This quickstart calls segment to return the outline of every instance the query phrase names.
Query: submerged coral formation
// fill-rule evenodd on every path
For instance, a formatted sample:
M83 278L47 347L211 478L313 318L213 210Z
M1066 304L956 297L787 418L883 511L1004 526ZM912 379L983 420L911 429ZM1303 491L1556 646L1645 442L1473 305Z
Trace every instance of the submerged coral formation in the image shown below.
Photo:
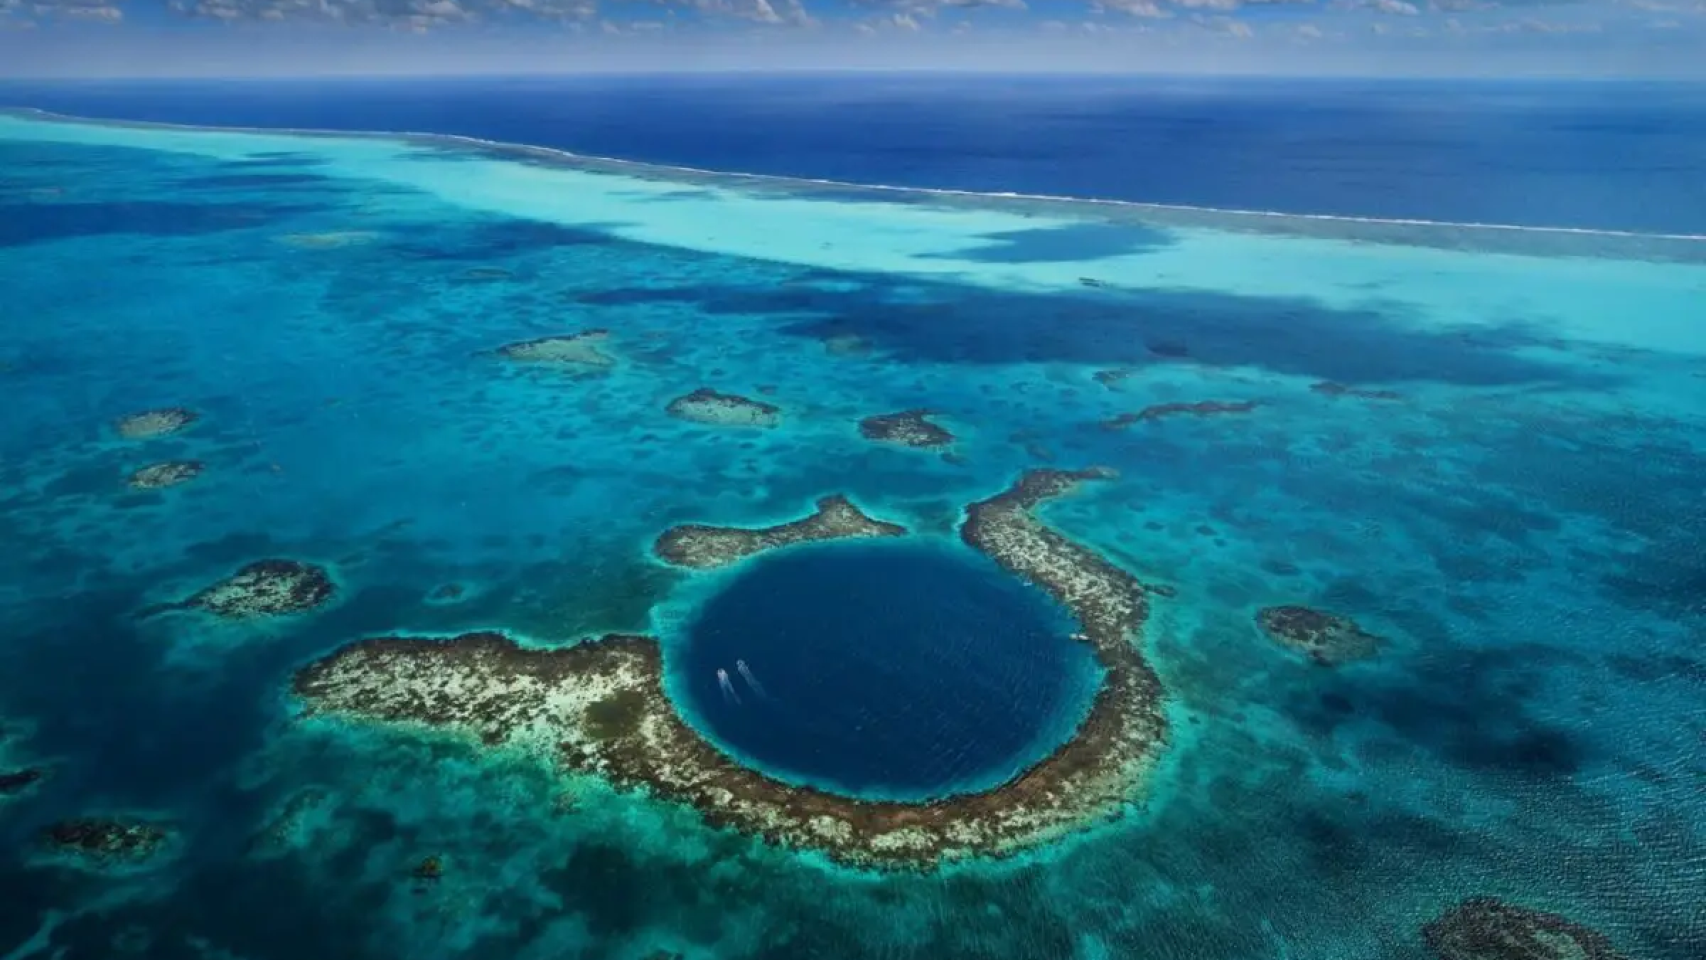
M186 408L178 407L167 407L139 412L122 417L115 422L114 427L119 436L131 440L147 439L174 434L186 428L198 419L198 414Z
M0 801L18 797L31 790L46 777L46 771L39 767L29 765L18 757L13 742L18 733L17 727L8 725L0 720Z
M429 602L437 604L448 604L460 601L466 596L467 591L463 585L455 583L447 583L434 588L429 594L427 598Z
M434 883L442 879L444 872L443 859L437 855L430 855L418 862L410 872L410 876L419 885L426 885Z
M842 494L818 499L815 512L801 519L765 528L724 527L690 524L670 528L655 542L654 551L659 558L674 565L697 568L719 567L759 552L804 542L837 539L902 536L908 532L904 526L872 519Z
M331 794L322 787L312 786L291 794L249 841L248 852L254 855L271 855L280 853L302 843L307 832L307 821L331 800Z
M1310 386L1311 391L1328 396L1375 400L1395 401L1402 399L1402 395L1394 391L1382 389L1367 389L1357 388L1331 381L1316 382Z
M488 746L507 745L532 751L574 770L598 774L614 784L694 806L709 822L783 844L820 849L845 862L875 866L922 866L950 858L1003 853L1048 840L1120 812L1134 795L1165 737L1158 682L1135 646L1147 610L1143 589L1135 579L1033 517L1032 508L1101 472L1036 471L999 496L970 506L964 541L1056 597L1076 616L1107 675L1085 721L1072 739L1019 776L989 791L914 803L863 800L781 782L733 761L685 722L664 690L662 649L651 638L613 635L567 648L534 649L490 631L443 639L385 637L358 641L300 669L292 685L307 714L434 726L467 735Z
M668 404L667 411L672 416L694 422L715 425L774 427L780 423L781 412L778 406L736 395L720 393L709 388L701 387L691 393L675 399Z
M1129 368L1113 368L1098 371L1093 374L1093 379L1098 383L1110 389L1115 389L1126 380L1136 375L1136 371Z
M336 588L326 568L299 561L280 559L267 559L248 564L231 576L200 591L183 601L150 607L142 611L145 616L172 610L200 609L224 618L242 618L288 614L312 610L328 601Z
M870 416L860 421L859 428L862 436L871 440L898 444L918 448L931 448L945 446L952 443L955 438L950 431L927 419L933 412L927 409L914 409L892 414Z
M1373 656L1377 649L1379 638L1363 630L1349 618L1298 605L1284 605L1264 608L1256 613L1256 623L1272 639L1308 655L1317 664L1329 666Z
M1492 897L1476 897L1465 901L1423 927L1423 938L1440 960L1624 960L1608 938L1602 934L1559 915L1511 904Z
M1202 417L1218 415L1249 413L1259 405L1256 401L1212 401L1172 402L1148 406L1136 413L1121 414L1105 422L1105 426L1111 429L1117 429L1141 422L1151 422L1174 416L1191 416Z
M303 249L335 249L372 243L380 237L376 231L349 230L312 233L296 233L284 235L278 238L282 244Z
M159 489L173 486L193 480L203 472L204 468L203 464L197 461L167 461L146 466L135 471L128 479L129 486L140 489Z
M871 352L871 344L863 337L857 334L847 333L840 333L828 337L823 341L826 352L834 356L861 356Z
M608 339L608 332L602 328L574 334L548 337L511 343L498 348L497 353L510 360L529 363L550 364L592 370L608 369L616 364L615 358L601 349L599 345Z
M172 832L167 826L147 821L113 817L82 817L55 822L40 832L40 841L54 851L73 856L88 866L104 867L139 863L157 856L172 838Z
M37 768L23 768L23 769L8 771L0 770L0 798L21 794L42 780L45 775L43 771Z

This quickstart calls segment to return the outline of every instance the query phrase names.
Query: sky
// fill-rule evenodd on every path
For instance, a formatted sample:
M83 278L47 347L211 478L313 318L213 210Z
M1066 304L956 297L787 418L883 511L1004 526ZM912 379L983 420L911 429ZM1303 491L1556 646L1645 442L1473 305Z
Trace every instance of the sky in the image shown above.
M0 77L183 77L500 74L706 71L893 70L1298 75L1665 77L1706 80L1706 0L0 0Z

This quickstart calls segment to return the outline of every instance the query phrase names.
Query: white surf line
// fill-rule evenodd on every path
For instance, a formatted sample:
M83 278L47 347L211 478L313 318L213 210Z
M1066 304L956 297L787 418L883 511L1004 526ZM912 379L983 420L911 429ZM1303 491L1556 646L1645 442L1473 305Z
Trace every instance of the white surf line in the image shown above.
M1375 217L1213 207L1060 195L978 191L851 182L829 179L717 170L577 153L559 148L486 139L459 134L411 131L350 131L313 128L190 125L158 121L112 120L63 114L32 107L0 108L0 112L26 113L51 120L102 126L153 128L189 132L298 136L318 138L435 140L522 152L544 153L571 161L603 163L637 169L739 179L778 184L809 184L843 189L977 199L1005 199L1093 205L1164 212L1219 214L1225 216L1507 232L1685 242L1706 242L1706 234L1660 233L1594 228Z

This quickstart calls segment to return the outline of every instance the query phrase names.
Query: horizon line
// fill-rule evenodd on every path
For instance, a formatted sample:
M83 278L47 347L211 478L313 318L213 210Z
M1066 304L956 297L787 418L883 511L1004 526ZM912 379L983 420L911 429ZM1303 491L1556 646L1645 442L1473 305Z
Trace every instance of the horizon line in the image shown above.
M1656 83L1706 87L1706 77L1660 73L1587 75L1577 72L1532 71L1504 73L1418 72L1411 73L1338 71L1334 72L1307 72L1280 70L1204 70L1200 71L1121 69L983 68L962 66L886 68L856 65L797 68L706 67L664 68L653 65L631 69L605 66L583 70L454 70L448 71L402 70L381 72L329 71L314 73L277 73L91 74L77 77L63 74L0 74L0 84L20 82L45 83L134 82L309 82L320 81L618 79L767 76L816 77L867 76L994 79L1021 76L1028 79L1241 80L1502 83L1538 82L1587 84Z

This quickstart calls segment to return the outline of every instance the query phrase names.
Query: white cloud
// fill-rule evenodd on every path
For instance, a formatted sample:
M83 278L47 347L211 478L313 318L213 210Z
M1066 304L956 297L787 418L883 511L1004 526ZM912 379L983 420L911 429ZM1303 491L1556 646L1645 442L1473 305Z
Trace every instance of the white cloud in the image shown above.
M1163 9L1153 0L1093 0L1091 7L1096 13L1114 12L1134 17L1150 19L1160 19L1172 16L1172 14Z
M386 25L421 31L437 26L518 16L548 20L577 20L590 18L595 12L594 0L169 0L171 9L186 15L219 20L312 21Z
M1232 17L1222 15L1216 16L1197 15L1192 18L1193 23L1210 32L1229 36L1240 39L1247 39L1253 37L1254 32L1250 25L1242 21Z
M290 21L325 22L355 25L384 25L419 31L450 24L521 19L568 23L593 21L598 13L597 0L167 0L169 8L183 15L225 21ZM780 19L787 17L764 0L745 0L737 5L747 14L758 14L760 3ZM774 0L784 11L798 7L798 0Z
M63 20L115 24L124 21L123 11L117 4L118 0L37 0L33 3L26 0L0 0L0 21L8 21L11 26L23 26L34 20Z
M1153 0L1093 0L1091 7L1096 13L1114 12L1134 17L1150 19L1159 19L1171 17L1171 13L1163 9Z
M857 23L856 28L860 33L871 34L894 31L903 32L917 32L922 28L916 18L910 13L904 11L868 19Z

